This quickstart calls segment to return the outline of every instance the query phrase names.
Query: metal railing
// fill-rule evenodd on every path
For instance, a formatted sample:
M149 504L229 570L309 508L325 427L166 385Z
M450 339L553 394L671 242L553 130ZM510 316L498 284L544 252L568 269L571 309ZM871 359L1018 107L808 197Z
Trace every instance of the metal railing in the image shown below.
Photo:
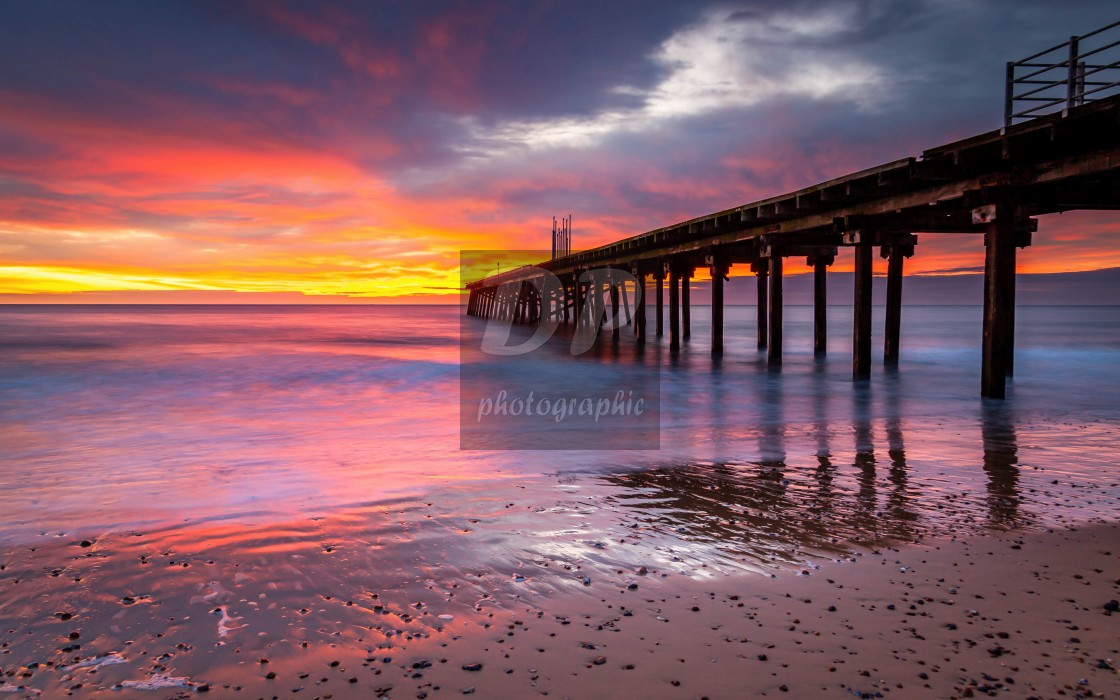
M1067 109L1120 92L1120 28L1120 20L1086 34L1072 37L1068 41L1015 62L1007 63L1005 102L1005 126L1010 126L1018 120L1032 119L1055 111Z

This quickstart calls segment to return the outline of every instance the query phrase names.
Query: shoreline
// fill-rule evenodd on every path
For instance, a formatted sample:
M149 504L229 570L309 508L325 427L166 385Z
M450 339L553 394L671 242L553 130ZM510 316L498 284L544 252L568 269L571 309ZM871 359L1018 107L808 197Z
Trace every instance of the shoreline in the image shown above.
M278 570L272 584L245 573L222 583L199 583L192 598L162 598L155 584L147 593L132 590L101 612L76 607L63 621L56 610L36 610L24 629L5 629L0 690L12 697L88 696L157 697L146 683L187 697L208 690L212 697L459 697L575 697L724 698L751 696L810 697L972 697L1011 690L1015 697L1111 697L1120 691L1120 616L1103 608L1120 594L1120 523L1110 522L1065 530L1009 531L854 552L844 559L774 576L744 573L701 578L656 570L617 570L615 580L599 579L586 586L517 593L467 582L482 573L463 570L459 592L419 578L392 590L338 590L338 583L308 576L287 606L273 591L283 578L304 579ZM43 658L21 660L29 636L41 641ZM117 596L111 584L88 584L95 600ZM130 641L112 649L99 641L121 630ZM187 562L172 560L164 576L188 575Z
M818 697L972 697L1011 690L1016 697L1113 697L1120 689L1120 616L1103 608L1120 594L1120 523L1044 532L1005 531L993 535L882 549L853 557L854 562L826 564L804 575L788 574L770 578L741 575L700 582L682 577L633 576L638 589L614 591L596 601L569 595L549 600L543 617L534 620L532 607L494 625L490 634L475 632L482 649L460 642L441 651L448 662L435 664L422 680L454 695L471 686L484 697L520 697L532 694L568 697L726 698L752 696ZM482 663L487 673L463 673L462 664Z

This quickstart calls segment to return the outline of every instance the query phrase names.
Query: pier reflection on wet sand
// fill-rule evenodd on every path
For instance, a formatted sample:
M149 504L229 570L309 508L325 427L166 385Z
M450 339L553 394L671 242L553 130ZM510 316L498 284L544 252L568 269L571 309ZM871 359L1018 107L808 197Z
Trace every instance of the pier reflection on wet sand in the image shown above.
M752 568L774 565L797 565L815 556L838 555L854 545L872 547L992 527L1004 529L1022 526L1037 519L1030 509L1047 507L1045 496L1025 504L1021 489L1014 413L1005 405L984 405L977 428L982 433L982 454L965 455L965 462L983 466L985 495L975 499L965 478L958 493L947 488L932 464L908 465L903 416L899 412L898 388L888 382L881 386L883 415L875 419L868 387L855 388L851 394L850 425L831 423L828 402L839 400L824 390L814 393L810 440L816 454L798 464L787 463L787 418L784 414L781 382L769 382L761 393L757 434L758 462L715 461L665 465L603 477L617 492L609 497L623 507L640 513L644 526L669 534L675 532Z

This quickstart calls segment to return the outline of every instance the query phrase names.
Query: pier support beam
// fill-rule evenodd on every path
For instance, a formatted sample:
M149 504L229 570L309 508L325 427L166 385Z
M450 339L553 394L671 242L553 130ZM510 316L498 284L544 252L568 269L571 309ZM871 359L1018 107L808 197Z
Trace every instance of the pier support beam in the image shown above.
M827 267L824 262L817 260L814 265L814 353L824 355L827 351Z
M640 346L644 345L647 339L646 314L646 274L636 274L637 283L635 291L636 297L635 302L634 323L635 327L636 343Z
M1022 207L1005 200L984 208L988 220L985 242L986 247L982 368L982 397L1001 399L1005 397L1006 379L1011 373L1014 349L1015 297L1017 245L1026 245L1029 241L1028 220Z
M627 283L622 281L619 285L622 299L624 314L626 321L626 325L629 326L632 324L632 320L629 299L629 294L627 290Z
M655 329L656 337L662 337L664 333L664 290L665 274L663 270L659 270L655 275L656 281L656 302Z
M680 279L679 274L675 266L670 269L669 278L669 314L670 336L670 351L677 352L680 348L680 315L679 311Z
M904 259L913 255L914 247L913 243L883 246L880 255L888 261L886 311L884 345L884 364L893 366L898 365L900 346L903 270Z
M681 309L682 337L686 340L690 338L690 286L692 271L691 267L687 267L682 271L681 284Z
M617 345L620 339L620 329L621 325L619 315L619 300L620 286L619 282L612 278L609 284L609 290L611 305L611 315L612 343Z
M574 323L577 330L583 325L584 321L585 307L586 303L583 285L580 281L580 271L576 270L574 274L573 285Z
M767 349L768 341L767 297L768 285L768 260L759 260L752 264L752 268L756 274L757 305L757 349L762 350Z
M783 260L781 254L776 251L771 251L769 262L768 326L769 338L767 358L769 367L779 367L782 362L782 332L783 320L782 316L783 304Z
M814 272L814 353L820 355L825 354L827 350L827 268L835 261L835 249L829 252L822 251L814 253L807 258L807 264L813 268Z
M853 341L853 379L860 380L870 378L871 369L872 315L872 236L867 232L860 232L860 237L853 249L855 254L855 275Z
M724 284L729 266L716 255L712 255L710 271L711 279L711 355L716 356L722 355L724 342Z

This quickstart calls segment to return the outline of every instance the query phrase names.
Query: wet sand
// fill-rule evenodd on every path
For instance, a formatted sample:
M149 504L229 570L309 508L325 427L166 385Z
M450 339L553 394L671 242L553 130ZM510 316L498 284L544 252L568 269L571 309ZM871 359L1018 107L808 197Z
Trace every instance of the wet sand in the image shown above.
M851 549L844 555L770 573L722 572L656 566L620 568L555 564L555 575L465 567L436 574L424 563L372 557L366 564L345 556L351 545L325 546L316 553L286 550L282 536L255 553L213 537L193 552L187 539L145 555L141 533L118 533L93 541L61 541L5 553L1 583L5 588L0 691L13 697L183 697L205 692L214 697L433 698L473 694L480 697L573 697L729 698L755 696L822 697L1114 697L1120 690L1120 616L1105 608L1120 596L1120 524L1096 523L1079 528L1031 532L1006 531L892 547Z

